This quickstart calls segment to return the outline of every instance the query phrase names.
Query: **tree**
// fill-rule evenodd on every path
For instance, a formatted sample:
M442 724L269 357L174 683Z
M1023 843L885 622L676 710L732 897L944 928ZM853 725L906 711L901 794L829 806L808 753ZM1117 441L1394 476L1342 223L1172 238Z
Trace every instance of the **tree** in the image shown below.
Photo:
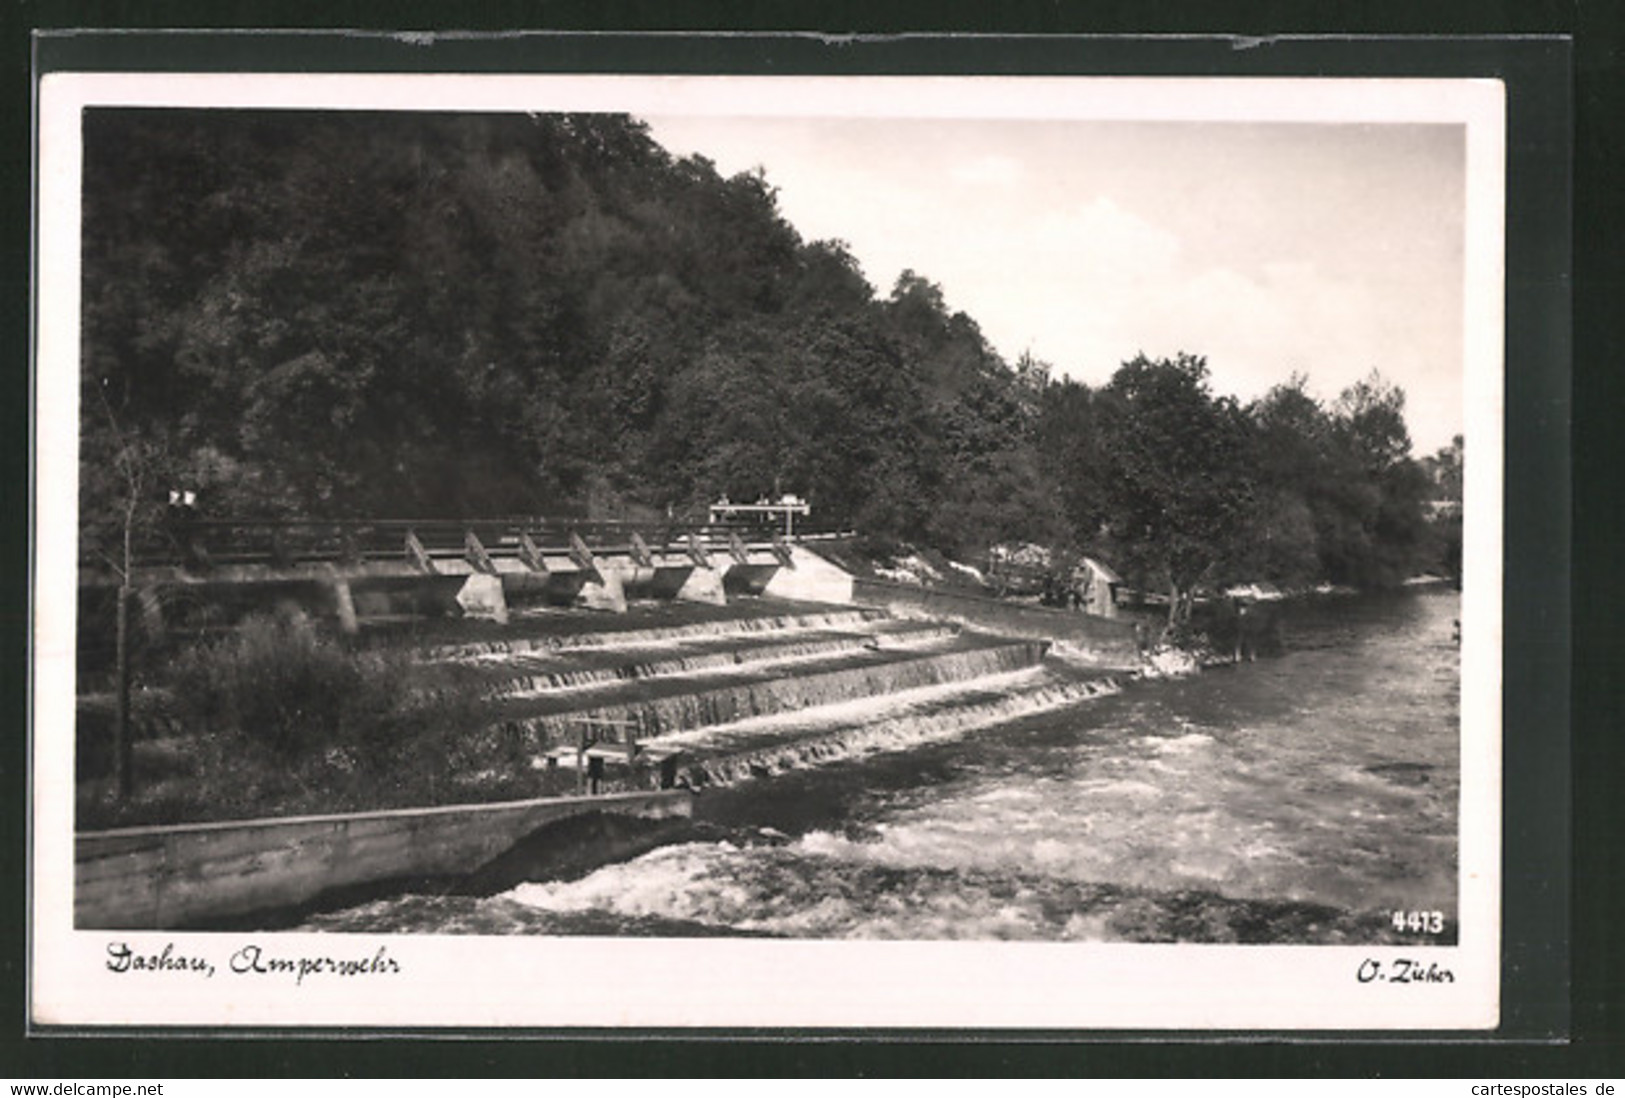
M133 734L131 718L131 634L129 614L138 544L156 529L158 510L154 497L162 463L162 447L153 440L136 436L122 425L99 378L86 383L95 394L102 431L87 431L81 450L81 507L88 546L97 546L96 555L113 570L118 581L115 596L115 712L113 758L116 791L119 799L128 799L133 787Z
M1461 504L1463 499L1464 455L1464 437L1456 434L1448 446L1442 447L1434 454L1422 459L1418 464L1428 486L1432 513L1428 524L1433 546L1433 562L1444 575L1459 578L1462 571L1463 522Z
M1427 479L1410 455L1411 442L1404 417L1405 393L1375 372L1344 390L1333 407L1326 482L1320 488L1319 528L1323 560L1331 579L1364 588L1394 586L1423 564L1430 551L1424 507Z
M1247 410L1253 427L1248 464L1257 489L1256 508L1241 570L1257 578L1295 586L1321 579L1322 566L1315 507L1322 487L1332 475L1328 464L1332 422L1325 409L1307 392L1308 376L1295 372L1286 383L1278 384Z
M1436 500L1461 502L1463 495L1464 456L1463 436L1457 434L1449 445L1442 447L1434 454L1422 459L1419 463L1430 484Z
M1335 407L1336 429L1341 441L1369 473L1381 474L1409 458L1411 443L1404 417L1405 395L1401 388L1387 383L1375 369L1368 377L1348 387L1340 395Z
M968 466L950 468L950 478L926 528L930 543L960 560L978 560L994 545L1030 543L1051 546L1070 540L1059 502L1041 474L1032 446L1013 444L980 456Z
M1172 359L1150 360L1142 354L1120 368L1103 391L1098 424L1105 463L1102 473L1110 533L1129 569L1158 576L1168 589L1170 630L1188 622L1197 588L1214 581L1226 564L1234 560L1253 513L1254 487L1245 467L1249 426L1243 411L1230 398L1216 398L1208 391L1206 358L1182 353Z
M1107 455L1098 417L1104 400L1086 385L1069 379L1045 387L1035 428L1035 445L1044 481L1054 496L1062 518L1067 541L1080 550L1095 548L1105 532L1109 515L1106 481Z

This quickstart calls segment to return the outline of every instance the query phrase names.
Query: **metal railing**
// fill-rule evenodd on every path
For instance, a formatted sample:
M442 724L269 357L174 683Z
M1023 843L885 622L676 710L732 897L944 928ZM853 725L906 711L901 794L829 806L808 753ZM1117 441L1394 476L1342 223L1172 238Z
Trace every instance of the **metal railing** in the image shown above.
M320 563L359 564L374 561L411 561L419 548L427 560L466 559L480 551L492 558L525 558L531 549L550 555L571 555L577 540L593 554L642 556L645 552L664 555L687 554L696 543L710 551L725 551L734 540L751 545L783 545L783 537L771 522L744 520L713 522L652 522L519 517L484 519L340 519L257 520L197 519L173 521L136 542L135 559L139 567L177 567L200 570L218 566L252 564L279 566ZM93 568L106 563L90 546L81 546L81 564Z

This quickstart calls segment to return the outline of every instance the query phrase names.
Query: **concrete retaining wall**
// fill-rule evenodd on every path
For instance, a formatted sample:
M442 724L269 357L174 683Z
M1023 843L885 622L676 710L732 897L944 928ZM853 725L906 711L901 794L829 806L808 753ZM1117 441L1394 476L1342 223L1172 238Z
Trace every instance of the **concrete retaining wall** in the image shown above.
M485 865L546 824L595 812L658 819L692 814L692 796L686 789L338 815L256 820L82 833L75 837L75 923L81 929L171 928L259 910L303 904L330 890L399 878L466 875Z
M1140 665L1139 646L1134 623L1096 617L1075 612L1019 604L997 599L872 579L853 579L853 601L859 605L882 607L901 617L916 616L956 622L966 627L1016 638L1049 640L1064 645L1072 655L1108 667L1133 668Z

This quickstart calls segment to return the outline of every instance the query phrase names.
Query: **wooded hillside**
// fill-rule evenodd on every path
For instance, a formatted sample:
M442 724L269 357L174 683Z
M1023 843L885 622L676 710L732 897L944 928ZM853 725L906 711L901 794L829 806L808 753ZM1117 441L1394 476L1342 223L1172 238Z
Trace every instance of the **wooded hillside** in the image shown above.
M161 507L156 485L186 486L204 517L700 516L710 500L795 492L811 500L817 522L978 560L996 542L1028 542L1091 551L1156 584L1212 583L1225 576L1386 584L1439 557L1421 508L1436 488L1409 454L1401 393L1376 376L1325 408L1296 379L1249 408L1209 393L1201 358L1133 359L1101 390L1052 380L1049 366L1027 358L1008 364L927 277L909 271L878 295L840 241L805 241L779 213L766 175L721 176L703 157L673 158L627 116L91 110L85 122L81 524L89 545L117 526L120 453L150 467L141 507Z

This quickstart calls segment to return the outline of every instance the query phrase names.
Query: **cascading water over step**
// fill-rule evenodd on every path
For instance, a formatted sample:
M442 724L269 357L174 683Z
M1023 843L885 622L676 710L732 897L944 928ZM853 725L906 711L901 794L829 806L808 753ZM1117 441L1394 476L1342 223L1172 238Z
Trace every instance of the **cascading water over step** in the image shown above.
M818 658L867 651L925 648L952 640L959 633L957 627L911 622L875 622L862 632L836 633L789 630L776 637L746 636L701 637L687 642L658 642L620 647L589 647L470 657L456 661L460 674L481 681L480 694L490 697L539 695L552 691L590 689L633 680L645 680L737 668L777 666Z
M623 621L614 630L573 628L505 636L436 650L434 661L459 687L483 698L489 731L539 767L582 764L589 749L606 762L633 767L611 779L633 789L657 781L647 763L681 757L659 778L699 787L923 743L1116 691L1110 678L1045 663L1048 644L969 632L953 624L915 617L897 619L885 610L798 606L781 613L764 604L748 615L699 621Z
M751 635L779 635L819 629L859 629L870 623L891 619L885 610L870 608L826 608L731 617L663 625L641 625L636 618L627 620L624 628L612 630L578 631L579 616L566 611L537 616L494 638L443 646L431 652L432 658L441 659L535 651L566 651L585 648L618 647L663 642L678 642L700 638Z
M1120 691L1113 678L1079 682L1045 682L996 694L987 691L955 693L918 706L905 713L876 720L837 721L829 728L752 750L720 748L711 755L702 744L691 745L699 759L681 770L690 786L727 785L750 778L768 777L794 769L886 751L903 750L1029 715L1068 706Z
M810 660L791 669L750 667L641 682L624 682L588 693L553 691L522 698L503 699L493 707L503 728L528 733L539 748L572 741L575 728L584 722L606 730L598 739L619 742L635 737L639 742L672 733L919 687L964 681L1038 664L1046 646L1035 642L990 641L984 638L960 638L948 650L926 654L861 650L822 660Z

